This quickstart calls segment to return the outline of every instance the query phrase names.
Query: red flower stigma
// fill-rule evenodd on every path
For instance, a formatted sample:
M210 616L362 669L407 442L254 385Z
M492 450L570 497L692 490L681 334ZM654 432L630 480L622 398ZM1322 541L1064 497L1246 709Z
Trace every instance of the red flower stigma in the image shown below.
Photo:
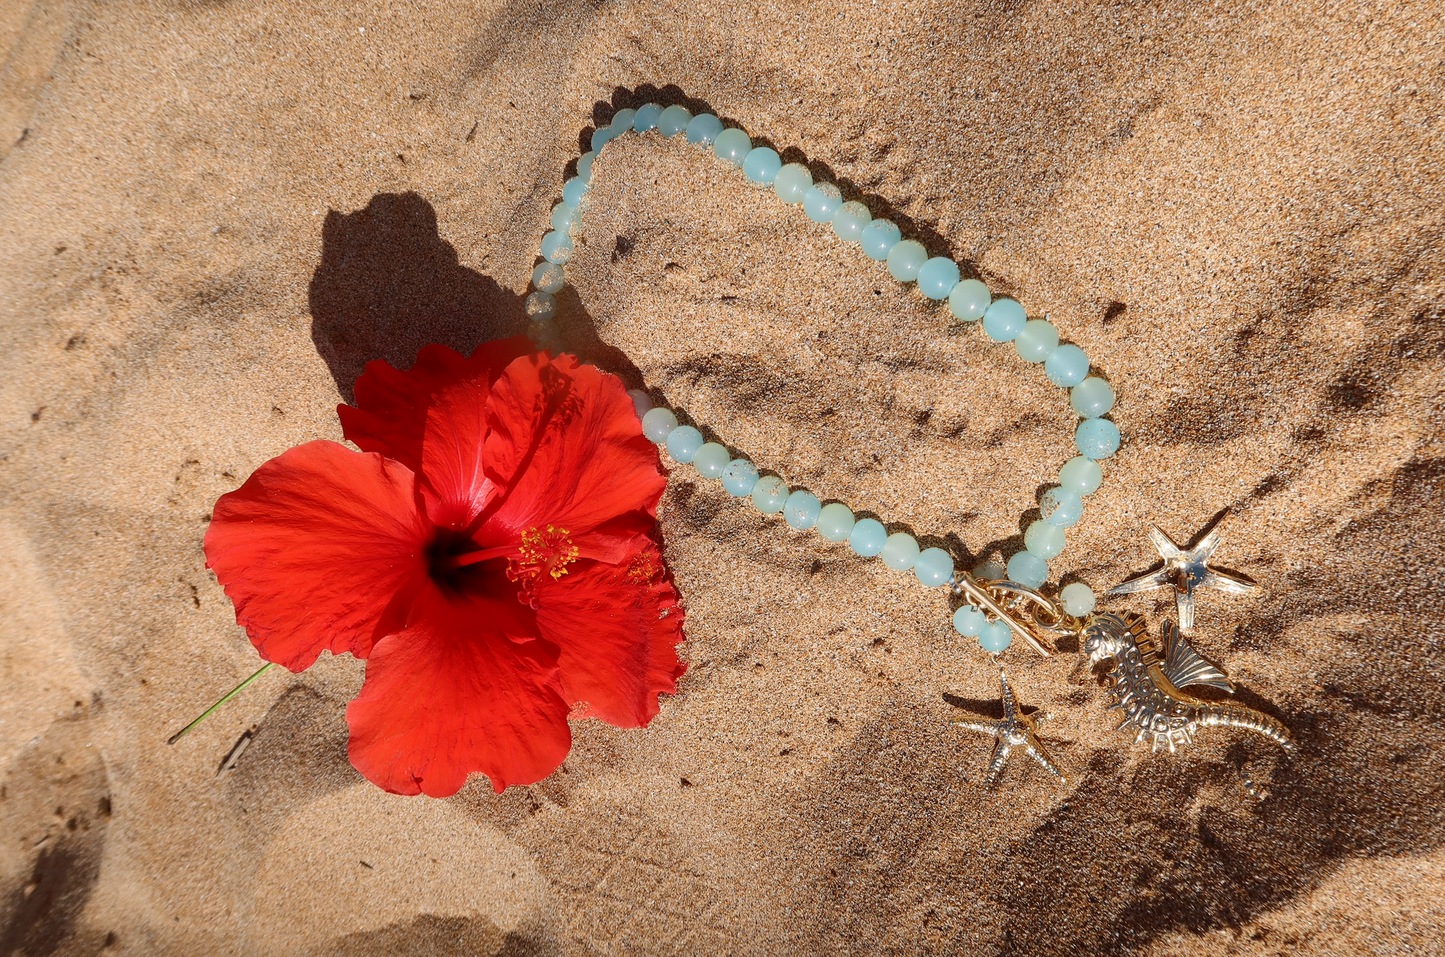
M521 547L516 556L510 559L506 573L509 579L522 582L522 591L517 594L520 601L535 609L540 608L533 587L539 575L545 574L555 581L567 573L567 565L577 559L579 551L566 530L549 525L544 532L534 526L521 534Z

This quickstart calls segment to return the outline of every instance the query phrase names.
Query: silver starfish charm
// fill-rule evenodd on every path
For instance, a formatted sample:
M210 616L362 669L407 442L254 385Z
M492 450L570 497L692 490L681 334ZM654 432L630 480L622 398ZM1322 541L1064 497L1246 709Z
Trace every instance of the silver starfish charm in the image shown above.
M1148 533L1165 564L1161 568L1135 576L1107 590L1106 595L1122 595L1168 587L1174 588L1180 628L1187 633L1193 630L1195 621L1194 592L1197 588L1213 588L1233 594L1245 594L1261 591L1261 587L1249 579L1210 568L1207 562L1220 543L1220 533L1228 511L1219 514L1195 545L1187 549L1180 547L1156 525L1150 525Z
M957 726L996 738L995 748L984 782L985 787L991 787L1001 774L1011 750L1021 748L1038 763L1062 781L1067 780L1036 736L1037 725L1047 719L1047 714L1026 715L1022 712L1010 687L1005 673L1000 665L1000 677L1004 715L1002 721L991 721L980 719L966 719L953 722Z

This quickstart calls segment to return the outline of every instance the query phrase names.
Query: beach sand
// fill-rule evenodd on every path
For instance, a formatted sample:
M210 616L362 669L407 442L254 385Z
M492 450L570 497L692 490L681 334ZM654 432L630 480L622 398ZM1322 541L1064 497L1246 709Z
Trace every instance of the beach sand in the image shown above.
M0 955L1103 954L1445 954L1445 615L1445 184L1445 25L1440 4L1261 4L570 2L296 4L272 0L8 0L0 20ZM993 791L981 787L990 744L949 721L998 711L998 672L974 643L951 632L945 595L759 514L674 462L660 522L687 614L686 677L647 731L578 721L572 755L551 779L496 795L480 776L447 801L382 794L347 764L344 707L362 683L363 662L327 657L303 675L272 672L174 748L165 738L259 664L200 548L213 503L268 459L308 439L342 439L335 411L367 360L407 364L431 341L463 349L526 328L522 303L540 235L581 145L615 110L651 100L711 110L798 161L1057 326L1115 386L1124 444L1054 570L1102 589L1154 564L1148 522L1185 541L1222 509L1233 510L1217 560L1266 586L1262 598L1202 593L1196 645L1299 741L1293 759L1262 739L1214 730L1176 756L1130 745L1077 654L1003 656L1022 701L1053 715L1041 734L1069 780L1015 759ZM1038 369L888 278L885 270L700 149L652 135L613 142L601 156L559 321L570 347L681 410L768 469L975 561L1017 550L1037 495L1071 453L1073 414ZM1172 616L1172 597L1154 591L1100 607Z

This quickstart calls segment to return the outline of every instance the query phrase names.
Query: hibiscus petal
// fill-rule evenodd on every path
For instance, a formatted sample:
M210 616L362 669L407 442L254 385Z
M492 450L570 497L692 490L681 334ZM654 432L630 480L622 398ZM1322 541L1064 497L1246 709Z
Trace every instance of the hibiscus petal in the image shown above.
M684 613L675 588L651 543L628 564L580 563L565 575L538 588L538 625L543 636L558 646L562 689L569 704L587 703L586 714L620 727L645 727L659 711L658 694L676 692L676 682L687 666L679 661L674 647L683 640Z
M521 336L482 344L467 358L444 346L430 345L421 350L412 369L402 372L381 361L369 363L355 386L357 407L337 406L345 437L364 450L382 453L407 465L422 477L423 495L431 520L444 527L463 528L481 508L491 490L482 472L482 452L486 429L485 410L491 385L513 360L534 350L528 338Z
M415 478L410 470L379 455L352 451L335 442L316 441L292 449L260 466L240 488L219 498L203 544L208 564L235 605L237 617L263 658L298 672L310 666L323 650L366 658L378 637L403 626L409 603L427 575L426 548L433 531L416 507Z
M657 505L666 484L656 447L643 436L634 406L620 379L579 363L575 356L540 353L515 360L491 388L485 457L487 477L503 491L488 506L480 539L515 540L528 528L552 526L567 531L582 557L617 563L635 550L637 536L654 526Z
M567 706L560 693L556 646L538 638L530 612L516 601L509 585L486 594L429 587L416 600L407 629L379 640L368 662L362 692L347 708L350 762L368 779L389 792L446 797L461 789L471 771L487 774L498 794L508 786L536 783L557 768L568 754L571 740Z

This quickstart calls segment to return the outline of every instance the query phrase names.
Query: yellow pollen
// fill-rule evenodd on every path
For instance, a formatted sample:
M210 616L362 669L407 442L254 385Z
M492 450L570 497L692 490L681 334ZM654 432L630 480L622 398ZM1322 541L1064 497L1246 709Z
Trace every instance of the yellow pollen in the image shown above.
M630 564L627 574L629 579L636 583L645 585L653 583L660 576L661 570L656 549L648 545Z
M566 566L575 561L579 554L579 548L571 541L568 529L548 525L545 531L535 526L523 532L516 562L518 566L541 566L530 570L534 575L545 569L555 581L568 572Z

